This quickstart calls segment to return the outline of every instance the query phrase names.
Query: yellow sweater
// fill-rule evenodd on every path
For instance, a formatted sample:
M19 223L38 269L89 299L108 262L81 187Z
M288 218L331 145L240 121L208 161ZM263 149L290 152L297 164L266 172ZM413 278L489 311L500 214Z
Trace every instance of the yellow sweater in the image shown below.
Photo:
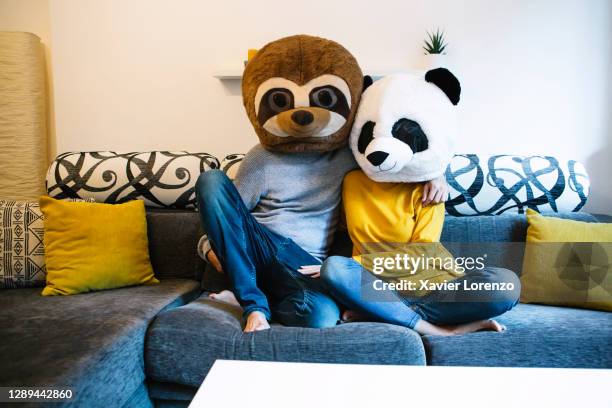
M423 183L381 183L371 180L359 169L345 175L343 186L343 200L348 232L353 244L353 257L371 271L372 256L393 256L397 253L406 253L412 257L426 256L443 258L452 256L441 244L416 246L400 245L406 243L434 243L439 242L444 220L444 204L422 206ZM418 282L422 279L427 279L431 282L439 282L454 279L461 274L452 269L441 267L430 267L425 269L422 268L411 273L404 270L386 271L379 276L387 281L409 280ZM427 292L411 292L412 296L420 296Z

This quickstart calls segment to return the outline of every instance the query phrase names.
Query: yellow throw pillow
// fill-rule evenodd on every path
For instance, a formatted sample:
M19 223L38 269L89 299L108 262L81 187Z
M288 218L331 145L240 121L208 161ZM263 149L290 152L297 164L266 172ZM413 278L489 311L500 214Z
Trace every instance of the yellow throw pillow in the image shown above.
M40 207L44 216L44 239L47 274L46 285L41 295L68 295L91 291L135 285L160 283L154 275L149 256L146 217L143 201L138 200L120 204L108 204L81 202L69 202L42 196L40 200Z
M521 294L521 301L525 303L538 303L612 311L612 224L583 222L543 216L532 210L527 210L528 226L525 253L521 278L522 289Z

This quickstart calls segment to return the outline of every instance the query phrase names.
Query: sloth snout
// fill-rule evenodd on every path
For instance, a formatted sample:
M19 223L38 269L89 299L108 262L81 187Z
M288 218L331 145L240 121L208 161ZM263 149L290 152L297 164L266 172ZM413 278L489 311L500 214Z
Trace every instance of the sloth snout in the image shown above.
M311 112L304 110L297 110L291 114L291 117L292 121L301 126L306 126L310 124L314 121L314 116Z
M374 151L366 156L367 160L374 166L378 166L384 162L389 155L388 153L381 151Z

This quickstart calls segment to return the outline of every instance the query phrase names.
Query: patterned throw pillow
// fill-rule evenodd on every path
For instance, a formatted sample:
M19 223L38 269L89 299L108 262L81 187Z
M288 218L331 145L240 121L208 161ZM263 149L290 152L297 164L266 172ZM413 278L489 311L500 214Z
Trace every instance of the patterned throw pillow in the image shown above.
M504 213L515 213L524 214L528 208L540 212L577 212L585 205L589 194L590 182L589 177L583 165L576 161L547 156L489 155L461 154L454 157L446 171L446 178L450 188L449 199L446 203L446 212L453 216L476 215L496 215Z
M44 229L44 219L38 202L25 202L0 200L0 288L20 288L45 286L46 276L43 239ZM74 202L83 200L70 200ZM95 200L86 200L92 202Z
M0 232L0 288L12 288L44 286L46 274L44 260L43 233L44 229L43 217L37 202L21 202L0 200L0 210L2 217Z
M201 172L219 168L219 160L212 155L205 153L158 151L122 153L107 151L98 151L96 152L69 152L58 155L49 167L46 178L47 192L50 197L58 199L73 198L93 198L100 203L118 204L137 199L143 200L146 206L179 209L195 209L195 184Z

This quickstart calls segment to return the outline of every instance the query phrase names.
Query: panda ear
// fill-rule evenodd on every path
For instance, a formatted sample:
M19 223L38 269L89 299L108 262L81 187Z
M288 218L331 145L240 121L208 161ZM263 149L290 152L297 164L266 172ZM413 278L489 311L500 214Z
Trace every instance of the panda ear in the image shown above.
M363 87L362 92L366 90L369 86L373 84L373 80L371 76L367 75L365 75L363 79Z
M453 105L457 105L460 99L461 88L459 80L449 71L444 68L438 68L427 71L425 75L425 81L432 83L442 90L453 104Z

